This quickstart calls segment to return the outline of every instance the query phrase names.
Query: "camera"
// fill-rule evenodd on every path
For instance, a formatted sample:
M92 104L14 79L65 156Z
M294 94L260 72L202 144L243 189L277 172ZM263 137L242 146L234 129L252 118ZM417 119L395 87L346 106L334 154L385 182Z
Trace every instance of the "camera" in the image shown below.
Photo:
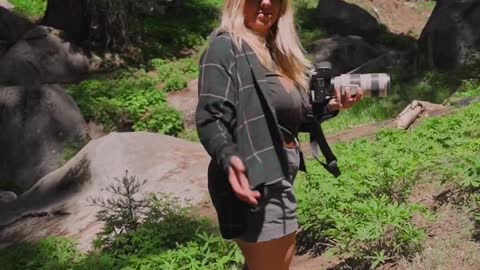
M342 96L346 87L350 87L350 93L352 96L356 95L356 90L360 87L363 91L363 96L374 97L385 97L389 91L390 85L390 76L385 73L355 74L348 73L337 76L333 76L331 65L329 62L320 62L315 68L310 81L310 105L308 111L308 115L307 119L311 119L310 132L310 144L314 158L329 172L337 178L341 173L337 164L337 159L331 150L326 139L320 124L325 107L331 99L335 98L335 89L340 89ZM320 149L325 158L325 163L319 159Z
M363 91L365 97L386 97L390 87L390 76L385 73L352 74L342 74L338 76L332 76L332 70L330 62L322 62L317 65L316 66L310 81L310 96L312 105L319 104L325 105L331 99L335 98L335 89L339 88L343 96L346 87L350 87L351 95L356 95L356 88L360 87Z

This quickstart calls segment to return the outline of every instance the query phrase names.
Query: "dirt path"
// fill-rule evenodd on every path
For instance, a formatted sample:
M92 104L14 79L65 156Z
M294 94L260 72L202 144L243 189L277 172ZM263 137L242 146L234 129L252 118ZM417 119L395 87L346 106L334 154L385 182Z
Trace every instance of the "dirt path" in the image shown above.
M414 216L414 223L419 227L424 229L427 233L427 238L424 243L424 248L422 252L418 254L410 261L402 260L395 269L400 270L426 270L435 269L476 270L480 269L480 242L473 240L473 235L474 225L470 217L469 209L463 206L459 206L458 201L462 199L462 194L453 183L442 184L437 181L427 183L422 183L417 185L414 189L409 202L422 204L435 214L433 218L426 218L420 215Z

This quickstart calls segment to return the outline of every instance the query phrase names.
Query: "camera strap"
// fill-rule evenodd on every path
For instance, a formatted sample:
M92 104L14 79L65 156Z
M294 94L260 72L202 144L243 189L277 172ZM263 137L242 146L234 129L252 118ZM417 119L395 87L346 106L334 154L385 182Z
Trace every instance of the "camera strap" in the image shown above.
M313 117L313 122L310 129L310 145L312 154L317 161L329 172L335 177L339 177L341 173L338 167L337 163L337 159L331 150L330 146L329 146L322 129L320 122ZM324 157L325 157L326 163L322 162L319 157L320 156L319 149L320 149Z

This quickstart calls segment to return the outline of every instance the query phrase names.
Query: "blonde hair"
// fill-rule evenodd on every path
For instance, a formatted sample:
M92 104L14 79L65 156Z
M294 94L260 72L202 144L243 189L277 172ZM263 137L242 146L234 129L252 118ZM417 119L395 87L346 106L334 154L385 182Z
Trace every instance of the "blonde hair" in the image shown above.
M220 30L228 32L232 34L235 46L241 50L242 40L246 42L254 51L262 65L267 69L271 71L278 71L292 80L304 90L308 90L308 71L311 66L310 62L306 59L295 28L294 19L294 12L291 4L291 0L281 0L281 4L280 17L270 30L266 40L264 40L247 28L244 21L244 8L246 0L225 0L224 3L221 21Z

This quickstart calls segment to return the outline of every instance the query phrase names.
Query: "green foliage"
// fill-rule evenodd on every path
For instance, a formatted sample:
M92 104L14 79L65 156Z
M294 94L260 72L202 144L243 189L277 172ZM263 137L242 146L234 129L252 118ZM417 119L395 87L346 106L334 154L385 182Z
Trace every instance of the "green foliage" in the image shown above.
M303 0L299 1L294 1L294 7L296 12L296 16L297 30L299 34L300 40L302 45L306 51L311 51L314 46L314 42L319 39L326 37L326 34L319 29L315 20L315 10L318 0Z
M417 1L416 3L415 1L415 6L419 11L424 12L432 12L436 5L436 1Z
M129 176L127 172L122 179L118 179L107 189L115 196L108 198L90 198L90 202L102 208L97 217L104 222L105 226L94 242L96 249L85 255L81 254L71 241L58 238L48 238L36 244L20 244L14 247L8 248L0 253L0 264L7 270L28 270L32 269L47 270L123 270L192 269L200 270L221 269L227 270L241 269L243 258L240 251L233 242L224 241L218 234L212 232L217 230L207 221L192 215L186 207L175 197L165 194L150 194L141 197L140 191L145 181L140 181L134 176Z
M108 129L146 131L157 132L170 135L175 135L179 133L183 130L183 123L180 113L169 107L162 92L156 89L157 79L150 77L142 72L117 75L120 77L109 80L86 80L77 85L70 86L67 90L72 96L81 110L86 120L93 120L104 125Z
M9 0L10 4L11 2L15 7L15 11L24 16L32 18L39 18L43 16L46 9L47 0Z
M29 270L33 269L40 270L51 270L70 269L71 265L82 260L83 256L78 250L72 241L64 239L48 237L34 244L21 243L3 250L0 254L0 263L3 270Z
M217 269L221 270L234 269L241 269L241 265L243 261L243 257L234 243L225 241L220 237L205 233L199 233L194 241L191 241L183 245L179 245L177 249L168 251L154 255L152 255L142 258L137 258L133 257L129 259L127 267L122 268L122 270L144 270L169 269L174 270L178 269L191 270L202 270Z
M198 63L192 58L185 58L174 61L170 61L162 59L154 59L149 62L158 75L158 78L163 85L162 89L168 92L169 91L180 90L186 87L188 82L194 79L198 76Z
M233 243L227 243L220 237L211 232L215 229L206 220L198 219L191 215L176 197L166 194L150 194L141 198L139 193L146 180L141 182L134 176L128 177L128 171L121 180L117 179L107 190L117 196L109 199L96 198L90 201L95 205L101 206L102 210L98 212L97 216L101 221L105 222L105 226L95 242L97 248L102 250L106 254L112 255L121 261L122 269L179 269L212 269L229 269L233 266L241 264L241 257Z
M462 85L458 91L451 97L449 101L451 102L453 98L454 99L460 99L472 97L479 97L480 95L480 83L478 80L474 79L469 79L471 80L463 80Z
M141 222L141 216L146 207L145 199L140 199L136 196L142 187L146 182L146 180L138 181L135 176L128 176L128 171L126 171L124 176L120 179L116 177L113 183L105 189L114 196L105 200L103 197L90 197L89 202L93 205L99 206L101 210L97 212L96 216L98 220L104 223L104 228L99 234L97 240L105 247L111 248L114 246L121 248L123 243L119 245L117 241L122 240L122 236L132 233L137 230Z
M337 250L350 253L357 262L366 262L370 265L396 259L401 256L409 256L420 248L424 233L411 223L412 216L416 211L425 212L418 205L407 204L406 200L414 184L420 181L453 181L470 193L478 192L480 185L480 138L480 105L476 104L456 114L445 117L426 120L413 133L390 129L380 132L374 142L358 140L348 144L336 144L335 149L343 174L338 178L331 177L314 161L308 161L309 172L297 184L299 205L298 216L304 230L302 241L310 242L334 243Z
M166 14L160 16L146 17L143 23L145 29L146 47L145 49L146 59L158 57L163 58L169 58L181 56L187 50L203 44L206 38L209 34L217 25L220 12L220 7L223 1L217 0L186 0L182 1L178 1L178 6Z

